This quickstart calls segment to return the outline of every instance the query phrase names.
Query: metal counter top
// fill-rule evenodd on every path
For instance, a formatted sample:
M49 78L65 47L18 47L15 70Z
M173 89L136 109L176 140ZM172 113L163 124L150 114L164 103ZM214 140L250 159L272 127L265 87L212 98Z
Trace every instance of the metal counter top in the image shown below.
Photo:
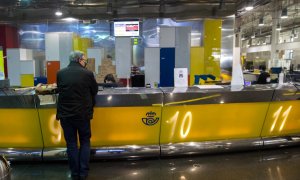
M35 91L29 88L30 89L22 89L18 90L8 89L0 89L0 108L35 108L35 101L34 97Z
M210 89L201 89L195 86L186 88L161 88L164 93L164 106L185 105L210 104L240 103L255 102L269 102L273 100L280 101L291 100L295 100L299 98L295 95L298 90L293 84L286 84L282 85L274 84L269 84L267 85L239 86L211 86L212 88L208 86L206 87ZM293 92L289 97L285 94Z
M299 100L300 98L300 88L296 86L293 84L285 84L283 85L277 85L275 88L274 96L273 97L273 101L284 101L295 100Z
M103 91L98 91L98 95L104 95L125 94L151 94L162 93L162 91L158 88L146 88L128 87L130 88L124 87L119 87L117 88L104 88Z
M96 102L95 106L98 107L119 107L138 106L157 106L162 104L163 98L163 93L160 89L142 88L128 88L124 87L126 88L106 88L102 91L99 91L96 97Z
M177 88L170 87L164 88L106 88L102 91L99 91L96 97L96 107L120 107L143 106L160 106L163 104L164 106L185 105L207 104L240 103L283 101L296 100L300 99L300 86L296 86L293 84L286 84L282 85L274 84L268 85L255 85L246 87L242 86L218 86L221 88L215 89L201 89L197 87ZM56 100L58 95L36 95L34 90L30 89L22 89L17 91L10 89L0 89L0 108L51 108L56 107Z

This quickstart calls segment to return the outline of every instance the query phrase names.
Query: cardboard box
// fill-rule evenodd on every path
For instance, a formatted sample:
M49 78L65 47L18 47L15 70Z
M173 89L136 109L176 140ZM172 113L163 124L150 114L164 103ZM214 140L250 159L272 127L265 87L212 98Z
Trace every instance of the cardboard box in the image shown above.
M88 63L86 67L87 69L93 72L95 72L95 58L88 58Z
M102 66L111 66L112 64L112 60L107 59L103 59L101 65Z

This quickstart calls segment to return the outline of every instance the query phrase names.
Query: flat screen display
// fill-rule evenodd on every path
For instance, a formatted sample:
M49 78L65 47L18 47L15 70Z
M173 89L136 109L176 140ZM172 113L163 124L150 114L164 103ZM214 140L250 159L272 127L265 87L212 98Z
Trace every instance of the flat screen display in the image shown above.
M140 32L139 21L117 21L119 22L114 22L114 36L132 36L139 36L140 34Z

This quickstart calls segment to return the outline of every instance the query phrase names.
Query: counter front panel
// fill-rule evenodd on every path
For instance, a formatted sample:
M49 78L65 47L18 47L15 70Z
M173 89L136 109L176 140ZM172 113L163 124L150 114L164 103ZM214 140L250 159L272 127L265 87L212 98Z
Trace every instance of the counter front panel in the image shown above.
M195 105L181 106L176 106L164 107L162 114L162 123L160 140L161 144L185 142L194 142L209 141L227 139L236 139L259 138L269 104L266 102L260 102L258 103L244 103L222 104Z
M119 156L137 154L147 152L156 156L159 156L159 141L163 93L158 89L154 90L144 89L106 89L103 91L99 92L96 98L96 105L94 109L94 117L91 121L92 134L91 141L91 145L95 151L94 150L93 156L112 156L117 157ZM55 120L56 110L56 102L52 104L46 103L42 104L48 100L58 99L51 97L39 97L39 102L43 102L37 106L40 114L41 125L44 139L45 149L45 154L46 158L52 158L49 156L65 156L64 150L65 142L62 129L59 121ZM145 150L144 146L148 146Z
M266 147L270 144L288 144L300 141L300 105L299 101L300 95L299 89L290 83L285 85L259 85L247 87L223 86L219 89L203 89L195 87L183 88L159 88L155 89L139 88L128 88L106 89L99 91L96 97L96 105L94 109L94 118L91 122L92 132L91 144L93 148L92 157L121 157L152 156L209 152L226 151L230 149L246 149ZM1 116L0 123L0 153L9 154L35 154L41 158L42 154L44 159L55 157L59 159L66 156L65 142L60 123L56 118L57 95L35 95L33 91L11 91L0 92L0 112ZM14 151L18 148L24 149L21 151Z
M40 125L38 113L36 109L8 109L2 109L1 107L0 112L1 116L0 121L0 128L1 126L0 135L0 148L32 148L43 149L43 140Z
M300 101L277 101L275 102L271 102L270 105L265 121L265 122L261 136L264 137L285 136L291 134L300 134Z

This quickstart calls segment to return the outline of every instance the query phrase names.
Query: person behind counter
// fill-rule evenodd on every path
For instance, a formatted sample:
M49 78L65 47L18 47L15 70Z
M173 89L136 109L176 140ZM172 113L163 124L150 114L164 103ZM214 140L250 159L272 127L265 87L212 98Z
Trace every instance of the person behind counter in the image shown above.
M71 172L72 179L84 179L87 177L89 169L90 151L90 144L91 132L90 121L93 117L93 107L95 103L95 96L99 90L95 79L93 73L85 68L87 63L84 53L80 51L74 51L69 56L70 64L65 68L60 70L57 74L57 84L59 96L58 95L57 114L57 119L60 120L67 146L67 150L69 165ZM80 149L78 149L78 138L77 134L79 135Z
M107 74L104 78L104 83L98 83L99 86L106 88L118 87L118 84L117 84L115 79L113 75L114 74Z
M261 72L256 83L259 84L266 84L270 82L270 75L267 71L266 73L266 68L263 64L261 67Z
M116 81L113 75L114 74L107 74L104 78L104 83L116 83Z

